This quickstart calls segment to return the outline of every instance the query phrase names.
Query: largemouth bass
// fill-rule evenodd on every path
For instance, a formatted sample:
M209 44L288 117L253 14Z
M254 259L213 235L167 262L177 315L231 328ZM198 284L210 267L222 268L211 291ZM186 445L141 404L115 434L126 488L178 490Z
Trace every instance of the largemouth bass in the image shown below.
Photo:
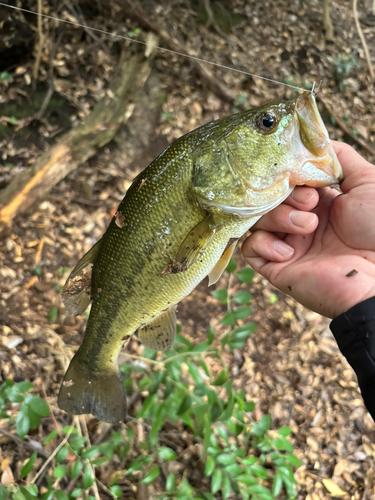
M58 405L71 414L91 413L99 419L112 423L122 421L126 415L126 400L117 366L117 357L126 339L137 330L144 345L157 350L166 350L172 345L176 329L176 305L208 275L210 284L216 283L225 269L240 237L250 229L260 217L282 203L297 185L326 186L338 183L342 175L341 168L332 147L312 93L306 93L294 100L275 102L206 124L175 141L134 180L104 235L80 261L69 277L63 291L63 299L68 310L74 314L81 314L92 300L92 306L83 342L70 364L59 393Z

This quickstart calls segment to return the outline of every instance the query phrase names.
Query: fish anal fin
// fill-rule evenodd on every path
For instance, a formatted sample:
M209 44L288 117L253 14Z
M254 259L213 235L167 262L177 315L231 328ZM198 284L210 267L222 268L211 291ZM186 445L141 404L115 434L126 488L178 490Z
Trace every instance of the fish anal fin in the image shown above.
M204 251L209 243L212 237L219 228L219 227L215 222L213 216L210 214L194 227L188 234L180 246L172 262L163 269L161 276L171 274L179 273L188 270L192 264L196 262Z
M150 323L138 329L138 335L143 344L149 348L158 351L167 351L172 345L176 335L176 306L173 306L164 312Z
M91 285L91 276L92 268L95 262L100 246L101 240L99 240L79 261L69 276L64 286L62 293L62 300L68 312L75 316L83 313L90 303Z
M215 284L220 278L227 267L231 258L233 254L236 249L238 243L238 239L235 239L226 249L214 267L209 274L209 282L208 286Z
M74 415L85 414L91 414L98 419L105 422L114 424L124 420L127 413L126 397L122 382L116 364L111 368L101 371L96 372L91 369L80 360L79 350L70 364L61 386L58 398L58 406L67 412Z

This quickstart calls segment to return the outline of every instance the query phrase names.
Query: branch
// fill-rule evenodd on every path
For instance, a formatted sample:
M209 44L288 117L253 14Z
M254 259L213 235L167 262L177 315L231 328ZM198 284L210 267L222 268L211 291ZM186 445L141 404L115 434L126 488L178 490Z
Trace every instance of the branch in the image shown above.
M36 161L31 168L26 169L9 184L0 195L0 223L8 223L17 215L27 211L33 206L41 201L56 184L92 156L100 148L112 140L120 126L128 121L133 112L135 104L148 77L151 69L150 60L144 53L144 49L134 45L131 50L127 50L126 56L121 59L118 72L105 96L97 103L92 112L80 125L72 129L60 138L57 144L53 146Z
M353 0L353 12L356 28L359 36L361 40L364 51L368 66L370 74L371 80L373 82L375 78L374 70L372 66L370 53L363 33L360 24L358 17L357 8L357 0Z

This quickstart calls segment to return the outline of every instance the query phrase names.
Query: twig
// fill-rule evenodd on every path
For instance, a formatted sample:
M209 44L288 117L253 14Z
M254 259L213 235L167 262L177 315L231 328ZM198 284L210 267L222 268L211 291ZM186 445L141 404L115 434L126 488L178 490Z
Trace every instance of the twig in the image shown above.
M358 17L357 8L357 0L353 0L353 12L356 28L359 36L361 40L365 55L370 73L371 81L374 81L375 77L374 71L372 66L370 53L363 33L360 24Z
M22 441L19 437L5 430L0 428L0 434L2 434L12 440L16 443L22 448L28 448L33 451L37 453L40 456L45 459L48 459L48 455L42 450L44 449L40 449L26 440Z
M50 463L57 454L62 447L67 443L72 431L72 429L69 430L69 431L61 442L47 459L46 461L39 470L33 479L32 478L31 484L34 484L38 478Z
M321 93L319 97L323 105L336 121L338 126L343 130L345 134L349 136L353 141L354 142L360 146L368 152L373 156L375 157L375 150L366 144L363 140L358 137L357 137L351 133L342 121L332 110L332 109L325 100L322 96Z
M37 53L33 70L33 90L35 90L36 82L38 75L38 74L40 63L43 47L44 37L42 29L42 0L38 0L38 14L39 14L37 19L38 27L38 44Z
M95 472L94 467L90 462L88 459L86 461L85 459L86 465L89 469L94 479L94 482L91 487L93 491L96 500L101 500L100 497L98 489L97 480ZM91 446L91 444L87 427L86 420L84 415L80 415L78 420L80 425L83 430L83 433L89 446Z

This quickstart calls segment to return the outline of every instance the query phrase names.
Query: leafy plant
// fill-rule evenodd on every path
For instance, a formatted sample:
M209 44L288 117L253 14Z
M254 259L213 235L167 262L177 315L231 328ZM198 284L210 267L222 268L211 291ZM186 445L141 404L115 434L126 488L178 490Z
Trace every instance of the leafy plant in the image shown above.
M250 335L256 331L256 324L246 321L251 313L251 294L244 288L231 295L227 289L211 292L227 309L220 323L228 327L224 336L218 341L211 326L204 341L194 344L178 330L175 345L159 359L157 353L147 348L133 364L127 363L120 366L126 390L131 398L141 395L142 403L127 424L113 429L108 438L101 443L92 445L81 431L77 417L72 425L53 430L45 438L42 444L49 458L41 466L37 451L32 452L22 466L19 483L0 488L0 499L29 500L71 500L79 498L94 498L89 492L99 483L112 498L125 498L124 484L155 485L160 500L185 500L198 499L207 500L237 498L257 500L293 499L296 493L296 484L292 468L300 465L289 438L292 430L286 426L273 431L270 415L264 415L257 421L253 415L255 403L247 398L243 389L237 387L225 362L224 352L242 348ZM7 418L21 439L40 425L42 416L49 416L49 408L43 399L30 393L33 384L27 382L15 383L8 380L0 386L0 418ZM236 272L236 264L231 260L227 270L243 284L251 283L254 274L250 267ZM110 467L116 471L104 487L96 477L95 470L103 471ZM185 453L190 447L199 450L186 467ZM14 422L8 412L7 408L18 404L18 414ZM172 429L181 438L179 445L168 437ZM48 472L40 485L35 484L47 465ZM54 451L50 452L50 442L58 443ZM141 436L137 433L140 426L143 430ZM214 365L208 362L209 357L215 361ZM183 463L182 469L175 466Z

